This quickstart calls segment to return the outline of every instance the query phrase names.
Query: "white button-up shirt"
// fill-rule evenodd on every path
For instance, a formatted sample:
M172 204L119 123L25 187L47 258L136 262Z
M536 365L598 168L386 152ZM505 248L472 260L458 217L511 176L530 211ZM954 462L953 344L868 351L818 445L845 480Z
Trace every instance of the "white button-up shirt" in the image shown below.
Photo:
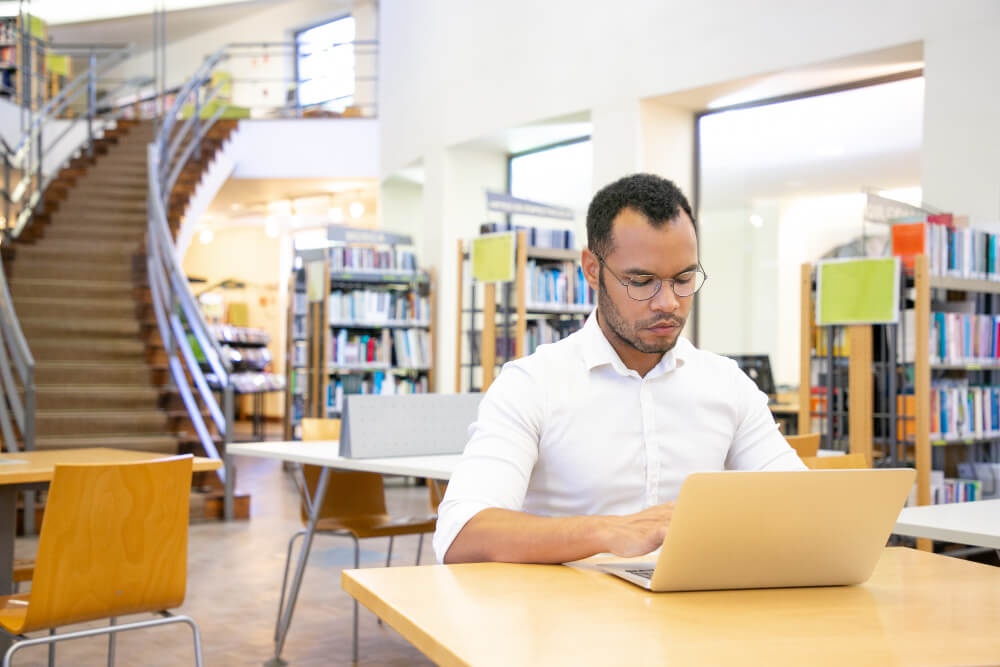
M497 507L545 516L624 515L676 498L685 477L695 471L805 469L803 464L780 433L767 405L767 398L731 359L697 349L683 337L645 377L625 367L592 315L581 330L556 343L539 347L533 355L507 363L484 397L461 460L453 474L440 507L433 547L440 561L465 523L484 508Z

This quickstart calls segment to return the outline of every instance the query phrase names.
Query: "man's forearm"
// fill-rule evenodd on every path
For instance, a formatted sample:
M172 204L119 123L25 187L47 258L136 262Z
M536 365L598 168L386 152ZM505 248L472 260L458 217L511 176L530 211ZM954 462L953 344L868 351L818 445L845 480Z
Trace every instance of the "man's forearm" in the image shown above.
M609 518L598 516L580 516L549 518L508 510L491 508L482 511L471 519L459 533L448 550L445 559L446 563L493 561L527 563L561 563L587 557L607 550L606 528Z

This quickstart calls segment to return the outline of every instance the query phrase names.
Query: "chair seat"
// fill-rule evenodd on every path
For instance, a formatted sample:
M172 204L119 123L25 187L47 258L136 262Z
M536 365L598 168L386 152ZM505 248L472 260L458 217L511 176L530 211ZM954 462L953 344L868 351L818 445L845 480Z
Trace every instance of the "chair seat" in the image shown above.
M436 524L436 516L432 515L413 517L391 517L387 515L375 515L371 516L344 518L320 518L317 523L317 530L325 532L342 532L349 533L360 539L374 537L389 537L399 535L429 532L434 532Z
M22 593L5 596L0 596L0 626L9 633L16 635L28 631L24 626L30 598L30 593Z

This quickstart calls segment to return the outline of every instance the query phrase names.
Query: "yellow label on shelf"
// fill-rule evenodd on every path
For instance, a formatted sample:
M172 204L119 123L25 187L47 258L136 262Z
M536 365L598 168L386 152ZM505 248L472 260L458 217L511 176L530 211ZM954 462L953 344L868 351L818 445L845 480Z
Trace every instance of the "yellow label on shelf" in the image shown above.
M515 237L513 232L503 232L494 234L488 234L477 237L472 240L471 256L472 274L475 280L483 282L508 282L514 279L515 267Z
M821 261L817 265L816 325L892 323L899 322L899 287L900 273L898 257L885 258L862 258Z

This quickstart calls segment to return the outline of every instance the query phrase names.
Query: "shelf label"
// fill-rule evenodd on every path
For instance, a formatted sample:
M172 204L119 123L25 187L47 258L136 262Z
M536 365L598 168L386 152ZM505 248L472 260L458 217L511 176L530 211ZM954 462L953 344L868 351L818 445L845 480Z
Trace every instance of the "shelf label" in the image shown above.
M817 325L831 325L897 323L899 318L900 262L898 257L884 258L860 258L825 260L817 263L817 291L815 321Z
M515 236L513 232L504 232L500 233L482 235L472 239L471 258L472 275L475 280L482 282L508 282L514 280L515 268Z

